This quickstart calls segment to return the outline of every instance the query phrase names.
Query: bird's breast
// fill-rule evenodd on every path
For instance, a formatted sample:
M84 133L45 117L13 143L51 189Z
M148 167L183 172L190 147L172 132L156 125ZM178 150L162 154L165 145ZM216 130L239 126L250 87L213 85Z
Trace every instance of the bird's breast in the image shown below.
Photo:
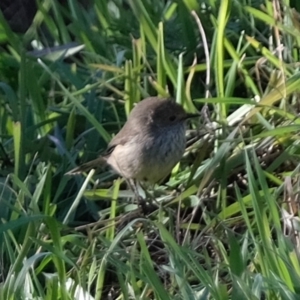
M170 173L172 169L181 158L184 152L186 143L185 134L185 127L183 123L182 126L177 126L171 129L161 130L151 134L137 135L125 144L116 146L116 147L109 157L107 161L118 173L126 178L135 179L143 181L149 181L153 183L157 182L165 177Z
M143 172L140 173L141 180L147 180L151 182L156 182L162 179L168 175L171 171L174 166L178 163L182 156L184 152L186 143L185 132L185 126L179 126L173 129L163 131L158 134L151 139L151 142L144 144L147 145L143 150L143 163L144 165Z

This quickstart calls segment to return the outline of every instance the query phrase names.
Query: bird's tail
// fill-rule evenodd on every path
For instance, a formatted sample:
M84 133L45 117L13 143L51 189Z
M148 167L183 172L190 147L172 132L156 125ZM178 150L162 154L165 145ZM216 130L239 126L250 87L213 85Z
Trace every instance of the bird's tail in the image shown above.
M67 175L76 175L81 173L88 172L92 169L97 169L104 166L106 163L106 159L103 157L98 157L97 159L90 161L79 166L73 169L66 173L64 174Z

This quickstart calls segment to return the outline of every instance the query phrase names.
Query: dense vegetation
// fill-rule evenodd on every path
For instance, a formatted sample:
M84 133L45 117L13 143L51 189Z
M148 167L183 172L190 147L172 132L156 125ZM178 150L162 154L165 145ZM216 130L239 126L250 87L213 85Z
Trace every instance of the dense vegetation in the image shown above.
M234 299L300 299L299 205L299 91L300 1L278 0L203 1L195 0L94 0L83 6L76 1L39 0L32 24L23 35L13 32L4 16L0 14L0 228L0 299ZM185 155L166 182L149 191L160 205L145 214L137 207L134 195L123 180L108 170L72 177L64 175L68 170L101 154L112 137L121 127L134 104L149 95L172 96L190 112L201 111L202 118L192 121L187 134L188 144Z

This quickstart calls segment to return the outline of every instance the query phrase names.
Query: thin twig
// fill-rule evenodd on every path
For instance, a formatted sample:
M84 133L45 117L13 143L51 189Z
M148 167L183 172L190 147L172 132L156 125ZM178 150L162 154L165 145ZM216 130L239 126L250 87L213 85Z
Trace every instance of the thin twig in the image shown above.
M199 31L202 39L206 62L206 73L205 92L205 98L209 98L211 95L209 90L211 78L210 65L210 55L207 41L205 32L200 19L194 9L191 13L195 20L198 26ZM203 107L201 112L207 124L211 124L211 123L208 112L208 107L207 102Z
M193 10L191 13L195 20L198 26L198 27L203 43L204 50L206 62L206 81L205 94L205 98L209 98L210 96L209 85L210 87L210 80L211 76L210 71L210 57L208 45L205 32L200 19L195 11Z

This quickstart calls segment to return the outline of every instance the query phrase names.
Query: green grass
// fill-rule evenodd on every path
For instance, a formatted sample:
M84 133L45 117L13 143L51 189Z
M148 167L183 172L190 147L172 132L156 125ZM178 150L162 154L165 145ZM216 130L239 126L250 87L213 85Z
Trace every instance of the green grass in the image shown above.
M214 299L296 299L300 298L299 207L299 138L298 101L300 81L299 64L300 9L298 1L258 1L216 1L212 0L156 1L94 1L86 8L71 0L62 5L56 1L38 1L38 10L31 26L23 36L12 32L4 17L0 16L0 299ZM202 111L203 118L190 124L186 153L165 184L155 187L154 195L160 206L147 215L142 215L134 203L133 194L123 181L105 169L99 173L72 177L63 175L70 169L99 155L122 126L134 104L149 95L172 96L189 112Z

